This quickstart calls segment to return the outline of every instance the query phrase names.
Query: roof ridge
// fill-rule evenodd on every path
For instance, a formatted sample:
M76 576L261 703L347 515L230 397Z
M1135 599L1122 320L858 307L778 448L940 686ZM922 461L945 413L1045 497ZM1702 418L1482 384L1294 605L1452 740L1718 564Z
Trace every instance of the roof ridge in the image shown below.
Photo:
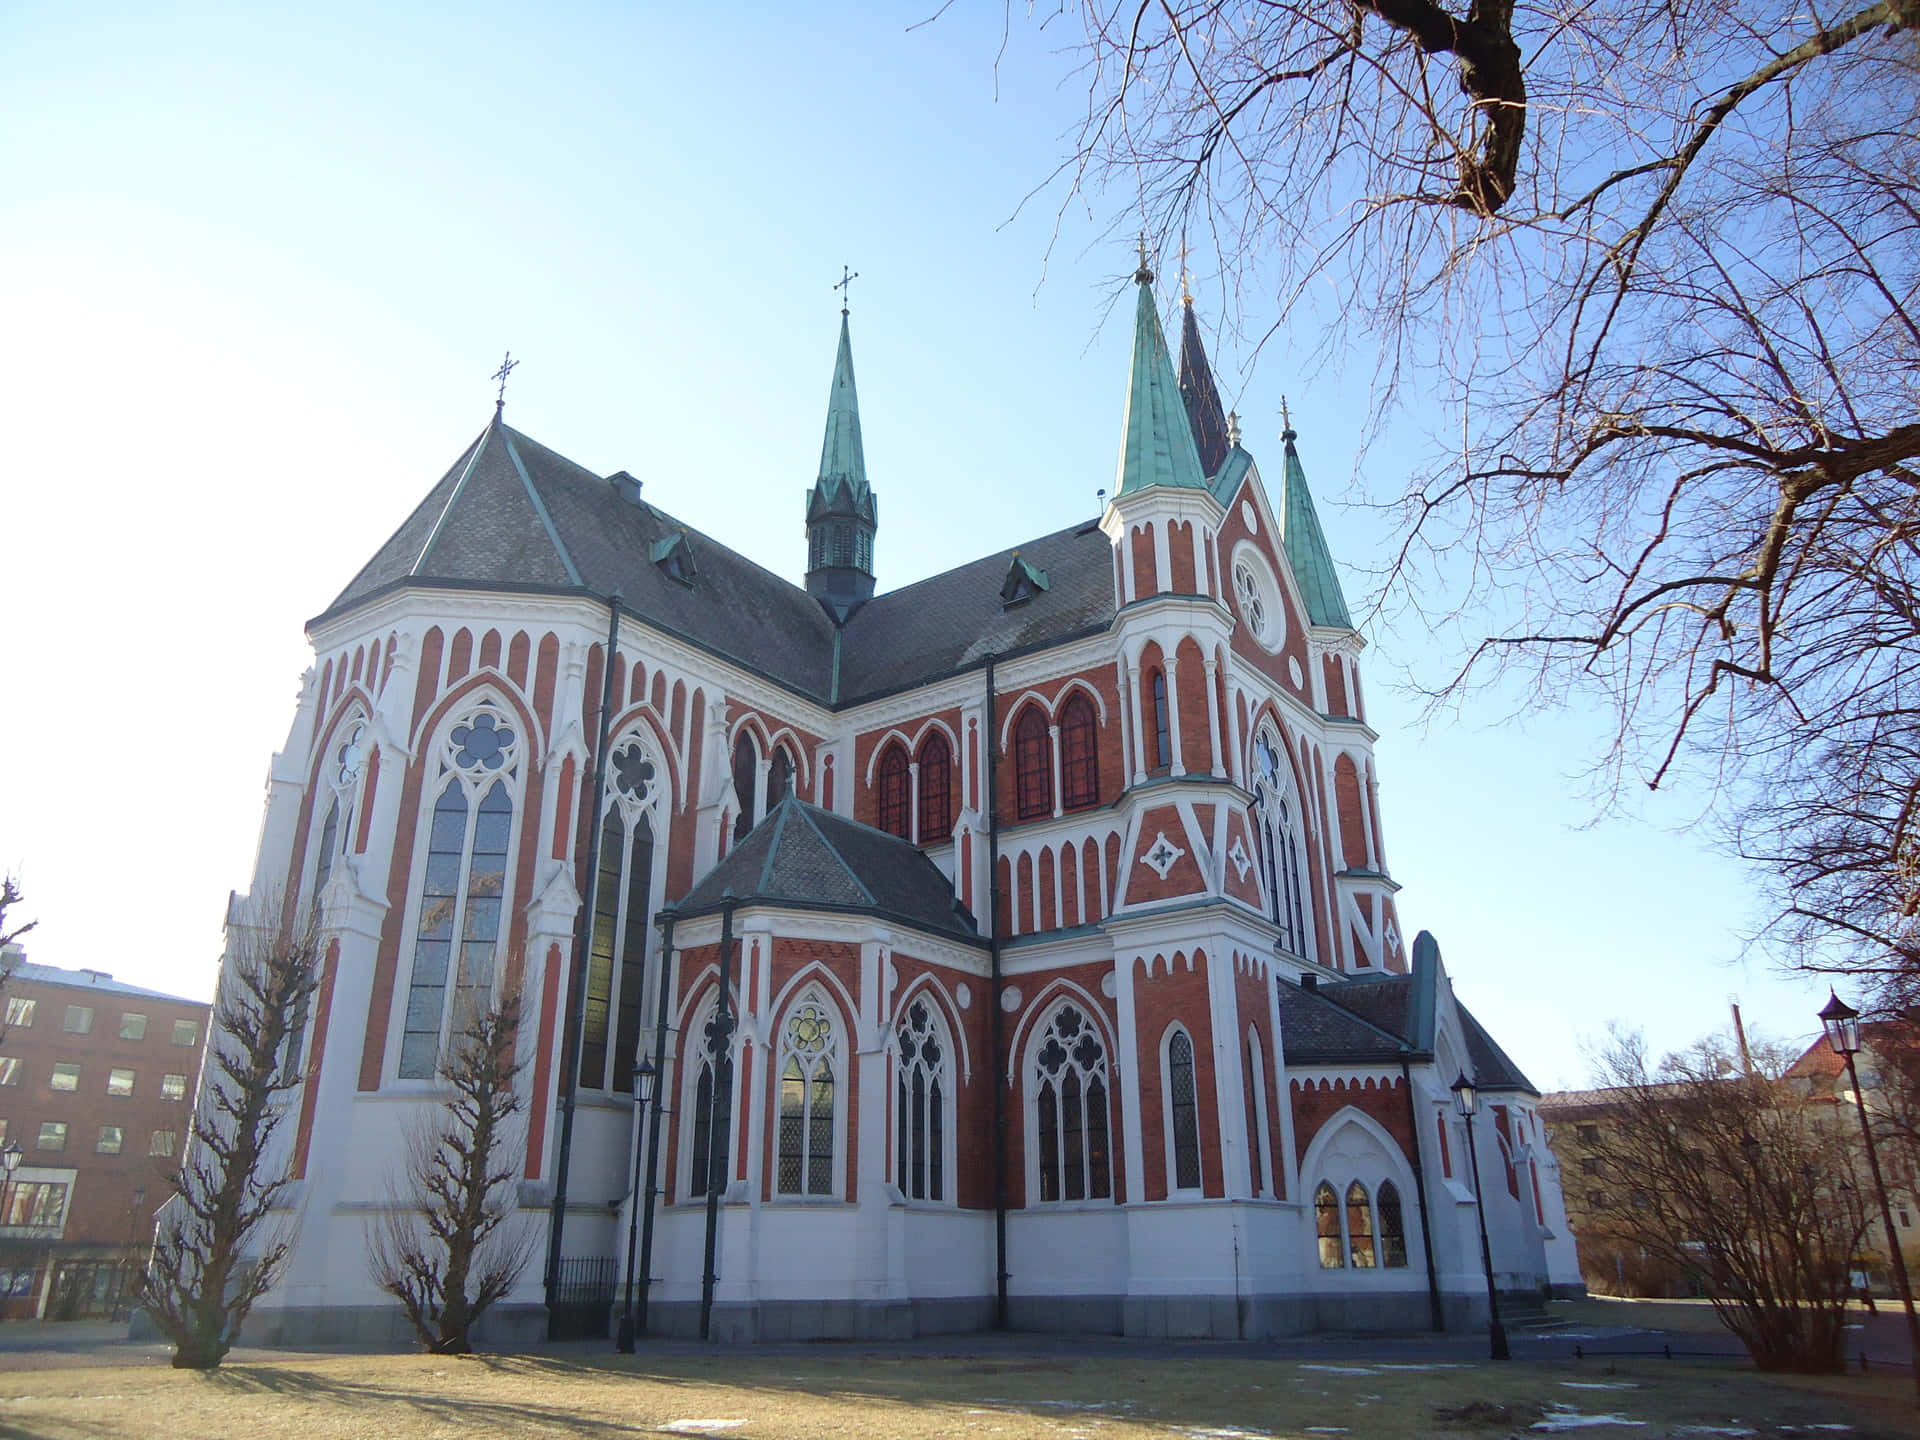
M1364 1015L1339 1002L1334 996L1341 985L1302 991L1328 1001L1341 1011L1343 1015L1348 1016L1403 1048L1409 1048L1408 1038L1398 1035ZM1388 977L1355 977L1371 979L1383 979Z
M466 464L414 560L409 565L404 575L414 576L419 574L434 546L442 536L445 526L468 482L472 478L489 436L496 427L505 428L496 416L495 421L488 424L469 448Z
M823 831L811 812L819 808L794 800L801 808L802 818L845 873L869 906L877 907L879 903L871 890ZM834 812L821 810L820 813L833 815ZM878 831L875 833L886 834L890 832ZM845 819L834 814L835 819Z
M789 793L775 809L775 828L770 832L766 855L763 861L757 889L763 893L770 886L774 860L784 832L790 803L794 797Z
M515 447L513 431L508 430L504 437L507 453L540 520L547 536L570 579L577 585L584 584L579 571L559 534L545 503Z

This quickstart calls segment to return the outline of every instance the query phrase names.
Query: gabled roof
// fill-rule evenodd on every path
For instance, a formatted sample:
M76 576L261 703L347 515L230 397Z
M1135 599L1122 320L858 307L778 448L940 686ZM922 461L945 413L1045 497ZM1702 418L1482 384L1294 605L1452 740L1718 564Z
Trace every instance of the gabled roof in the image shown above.
M1284 453L1282 525L1284 548L1312 624L1352 629L1351 619L1327 543L1316 512L1295 445L1296 433L1289 424L1283 433Z
M1277 982L1283 1053L1287 1064L1337 1064L1372 1061L1399 1061L1406 1049L1402 1039L1336 1002L1334 994L1347 987L1322 981L1313 991L1285 982Z
M1115 491L1124 496L1154 486L1206 489L1206 478L1168 352L1152 289L1152 273L1143 266L1137 274L1136 328L1129 387Z
M621 595L623 608L647 622L824 702L832 699L834 626L807 592L652 506L623 498L617 486L495 419L318 620L409 582L466 588ZM684 533L698 562L694 581L684 584L653 563L656 544Z
M947 879L922 850L895 836L788 796L674 907L682 918L719 912L728 902L873 915L972 945L986 946L971 915L957 899Z

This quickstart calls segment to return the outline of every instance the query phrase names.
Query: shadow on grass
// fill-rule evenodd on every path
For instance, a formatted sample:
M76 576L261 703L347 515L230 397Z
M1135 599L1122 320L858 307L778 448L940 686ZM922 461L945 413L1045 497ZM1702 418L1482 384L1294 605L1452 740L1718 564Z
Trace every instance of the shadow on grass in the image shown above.
M631 1424L561 1406L444 1395L333 1377L311 1371L252 1364L212 1372L204 1378L210 1387L241 1394L274 1394L316 1403L329 1403L355 1407L382 1404L404 1407L437 1421L468 1426L491 1424L508 1434L533 1425L585 1435L657 1434L654 1426Z

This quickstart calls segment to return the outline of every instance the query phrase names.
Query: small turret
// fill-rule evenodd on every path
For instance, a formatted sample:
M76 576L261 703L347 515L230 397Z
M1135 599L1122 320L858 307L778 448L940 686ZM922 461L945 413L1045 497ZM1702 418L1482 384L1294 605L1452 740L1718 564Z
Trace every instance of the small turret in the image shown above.
M1201 338L1191 293L1182 293L1183 318L1179 363L1179 386L1204 473L1210 477L1218 474L1233 443L1229 427Z
M866 476L847 312L844 308L817 482L808 491L806 517L809 550L806 588L837 622L843 622L874 593L873 546L878 508Z

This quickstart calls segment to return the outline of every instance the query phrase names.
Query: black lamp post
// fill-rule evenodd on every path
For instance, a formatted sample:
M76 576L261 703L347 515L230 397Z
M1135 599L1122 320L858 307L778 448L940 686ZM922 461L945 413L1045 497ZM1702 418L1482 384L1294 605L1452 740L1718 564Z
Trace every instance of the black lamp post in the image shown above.
M1507 1336L1499 1316L1497 1295L1492 1267L1481 1185L1478 1169L1473 1120L1477 1107L1477 1088L1462 1072L1451 1087L1459 1114L1465 1119L1468 1150L1472 1174L1481 1250L1489 1304L1490 1326L1490 1357L1495 1360L1508 1360L1510 1356Z
M1859 1013L1839 999L1830 988L1830 1000L1819 1014L1831 1049L1845 1060L1847 1072L1860 1120L1870 1171L1874 1182L1889 1252L1889 1260L1905 1311L1916 1391L1920 1393L1920 1318L1916 1312L1900 1242L1894 1224L1854 1058L1860 1048Z
M657 1070L651 1058L644 1058L634 1067L633 1077L636 1105L635 1109L633 1183L629 1203L630 1217L625 1284L625 1305L615 1345L619 1353L633 1354L636 1346L637 1322L635 1304L635 1278L639 1217L642 1200L642 1154L645 1135L644 1116L653 1096Z

